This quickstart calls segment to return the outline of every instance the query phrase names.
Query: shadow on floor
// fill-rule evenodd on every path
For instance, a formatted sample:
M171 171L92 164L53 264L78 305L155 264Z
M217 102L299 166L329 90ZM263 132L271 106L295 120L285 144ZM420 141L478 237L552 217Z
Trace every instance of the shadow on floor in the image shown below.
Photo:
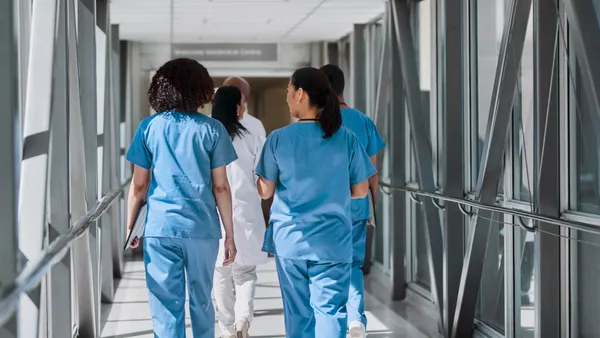
M105 336L102 338L129 338L138 337L144 335L151 335L154 333L153 330L143 330L145 331L130 332L132 333L121 334L110 336ZM190 328L192 326L188 324L187 326L186 324L186 328Z

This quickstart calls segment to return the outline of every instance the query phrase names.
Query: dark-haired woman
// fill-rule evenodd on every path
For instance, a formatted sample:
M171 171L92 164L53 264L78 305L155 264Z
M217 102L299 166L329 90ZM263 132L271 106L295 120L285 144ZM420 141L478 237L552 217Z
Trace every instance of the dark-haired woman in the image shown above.
M265 199L274 195L269 228L265 237L264 249L274 254L283 298L286 332L289 337L321 337L325 338L346 337L346 305L349 291L352 256L351 218L350 211L351 198L364 198L368 192L368 180L376 171L354 133L340 126L342 121L337 96L331 91L328 79L324 73L314 68L301 68L293 74L287 88L287 101L292 116L300 120L296 123L275 131L267 139L256 171L259 176L258 187L259 194Z
M226 165L234 161L237 157L229 135L221 123L197 112L198 108L211 101L213 94L213 82L206 69L197 62L189 59L175 59L161 66L152 79L148 93L150 106L158 113L143 120L137 130L126 157L135 166L128 199L128 229L132 228L142 203L147 202L147 215L144 233L143 249L150 309L155 337L185 337L185 323L186 275L192 328L194 338L214 338L214 310L211 299L214 268L222 234L217 207L225 230L224 252L226 257L224 265L231 264L235 258L236 251L234 243L230 189L226 173Z
M243 103L241 91L237 87L231 86L219 87L214 97L212 109L212 117L220 121L228 132L239 158L227 166L227 174L231 186L233 206L233 217L235 241L238 252L234 262L228 266L223 266L224 252L220 250L215 271L214 284L213 288L217 306L217 315L222 338L247 338L249 328L253 319L255 290L257 279L256 266L267 262L267 254L261 250L265 231L265 225L260 198L256 191L256 180L254 170L258 161L264 142L264 138L249 131L240 123L239 118L244 113L245 107Z

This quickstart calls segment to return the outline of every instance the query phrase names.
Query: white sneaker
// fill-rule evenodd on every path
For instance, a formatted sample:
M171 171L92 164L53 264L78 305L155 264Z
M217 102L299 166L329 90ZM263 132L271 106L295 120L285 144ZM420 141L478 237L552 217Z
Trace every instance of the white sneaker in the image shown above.
M236 334L237 334L236 338L247 338L249 337L248 332L249 328L249 324L247 320L245 320L238 322L236 325Z
M349 328L349 337L354 338L365 338L366 336L366 329L363 323L358 321L354 321L350 323Z
M231 332L235 332L236 331L230 330L226 328L221 327L221 338L237 338L236 334Z

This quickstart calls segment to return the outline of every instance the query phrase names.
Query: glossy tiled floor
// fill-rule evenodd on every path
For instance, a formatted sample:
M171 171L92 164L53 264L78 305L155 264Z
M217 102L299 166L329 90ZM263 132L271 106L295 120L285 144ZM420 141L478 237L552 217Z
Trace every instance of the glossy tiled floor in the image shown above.
M124 278L119 283L113 304L103 307L102 316L104 326L101 337L108 338L132 338L153 337L145 283L143 263L138 261L134 261L127 264ZM250 331L251 338L285 338L283 319L282 302L273 261L269 263L259 268L259 279L256 293L255 312L255 319ZM368 320L369 320L368 337L377 338L427 338L425 335L373 297L367 295L366 304ZM192 337L187 315L188 330L188 337Z

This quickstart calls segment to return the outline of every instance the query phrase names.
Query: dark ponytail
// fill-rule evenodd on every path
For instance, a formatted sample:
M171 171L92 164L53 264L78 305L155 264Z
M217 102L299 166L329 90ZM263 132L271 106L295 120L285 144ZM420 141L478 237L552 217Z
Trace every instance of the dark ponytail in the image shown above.
M329 91L326 102L319 115L318 118L325 135L324 134L324 138L330 138L333 134L339 130L342 124L342 119L340 109L340 105L337 96L333 91L334 90L329 89Z
M243 133L247 132L247 130L239 121L237 110L239 103L241 105L242 95L239 89L233 86L221 86L214 95L211 114L212 118L220 121L224 126L232 140L236 137L242 137Z
M319 111L317 118L324 133L324 138L327 139L340 129L342 121L339 102L337 96L331 88L326 74L318 69L310 67L307 67L296 70L292 76L291 81L296 90L301 88L305 91L309 98L310 104L317 107Z

